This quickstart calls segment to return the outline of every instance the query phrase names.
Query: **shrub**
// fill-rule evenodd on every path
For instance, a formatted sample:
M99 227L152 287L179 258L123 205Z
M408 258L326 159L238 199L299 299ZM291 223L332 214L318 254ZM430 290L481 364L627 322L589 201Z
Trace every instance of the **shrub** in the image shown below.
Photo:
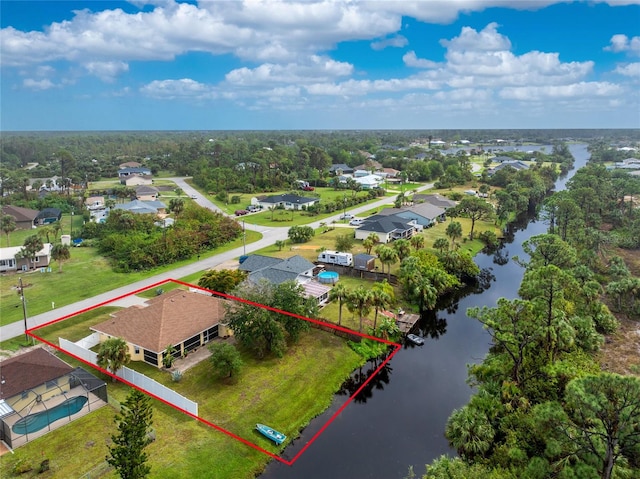
M179 370L174 370L171 375L172 381L175 382L180 382L183 376L183 373Z
M237 195L233 195L231 198L231 204L239 204L241 201L241 196Z

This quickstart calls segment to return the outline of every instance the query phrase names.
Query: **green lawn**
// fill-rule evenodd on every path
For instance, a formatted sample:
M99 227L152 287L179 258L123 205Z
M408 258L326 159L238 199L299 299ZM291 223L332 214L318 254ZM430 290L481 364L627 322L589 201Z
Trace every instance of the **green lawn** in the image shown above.
M106 260L92 247L71 248L71 260L64 263L62 274L58 270L58 265L53 261L51 273L31 272L0 275L0 326L24 319L20 299L15 287L20 276L23 281L28 316L36 315L52 309L52 302L58 307L70 304L146 278L196 261L195 257L184 261L142 272L124 273L115 273ZM214 250L201 254L202 259L242 246L242 237L228 244ZM263 236L259 233L247 230L247 244L256 241Z
M245 367L234 381L214 379L210 364L207 360L185 372L181 383L170 382L169 373L144 366L147 373L153 369L153 376L188 397L198 401L200 416L276 454L281 449L254 431L255 422L271 424L289 436L286 444L297 436L297 432L328 406L343 380L361 364L361 359L338 337L315 329L303 335L298 343L291 346L284 358L260 361L244 354ZM206 477L252 478L264 468L270 458L230 437L153 399L156 441L148 447L152 478L174 477L179 478ZM40 476L34 472L19 477L79 477L87 472L104 470L109 436L115 432L112 407L104 408L17 449L15 455L7 454L0 458L0 469L7 470L14 461L21 459L36 466L45 458L52 460L49 476ZM126 385L108 383L110 403L123 400L130 389ZM102 476L95 472L91 477L117 477L112 471Z

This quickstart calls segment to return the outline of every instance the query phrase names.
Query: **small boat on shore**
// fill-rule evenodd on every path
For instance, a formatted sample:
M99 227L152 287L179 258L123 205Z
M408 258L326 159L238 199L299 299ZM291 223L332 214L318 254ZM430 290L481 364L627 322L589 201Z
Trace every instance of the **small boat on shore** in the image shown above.
M414 334L407 334L406 339L416 345L422 345L424 344L424 340L421 337Z
M266 425L257 423L255 428L262 434L268 438L272 440L278 445L279 445L286 440L287 436Z

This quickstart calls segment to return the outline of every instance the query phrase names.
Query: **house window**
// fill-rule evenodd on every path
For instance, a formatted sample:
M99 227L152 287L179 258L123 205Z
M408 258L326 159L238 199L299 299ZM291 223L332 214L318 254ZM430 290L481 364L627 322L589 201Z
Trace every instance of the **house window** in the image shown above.
M137 346L134 347L134 352L135 354L139 354L140 352L140 348Z
M38 263L40 261L40 257L34 257L36 258L32 261L35 263Z

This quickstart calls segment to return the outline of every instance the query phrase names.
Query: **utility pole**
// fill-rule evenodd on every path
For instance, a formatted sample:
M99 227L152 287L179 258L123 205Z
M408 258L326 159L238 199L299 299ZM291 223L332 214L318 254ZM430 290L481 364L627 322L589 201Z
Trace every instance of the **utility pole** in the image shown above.
M26 302L24 294L24 289L21 277L19 277L19 280L18 291L20 295L22 304L24 322L25 334L25 340L28 341L29 337L27 333L27 317Z

